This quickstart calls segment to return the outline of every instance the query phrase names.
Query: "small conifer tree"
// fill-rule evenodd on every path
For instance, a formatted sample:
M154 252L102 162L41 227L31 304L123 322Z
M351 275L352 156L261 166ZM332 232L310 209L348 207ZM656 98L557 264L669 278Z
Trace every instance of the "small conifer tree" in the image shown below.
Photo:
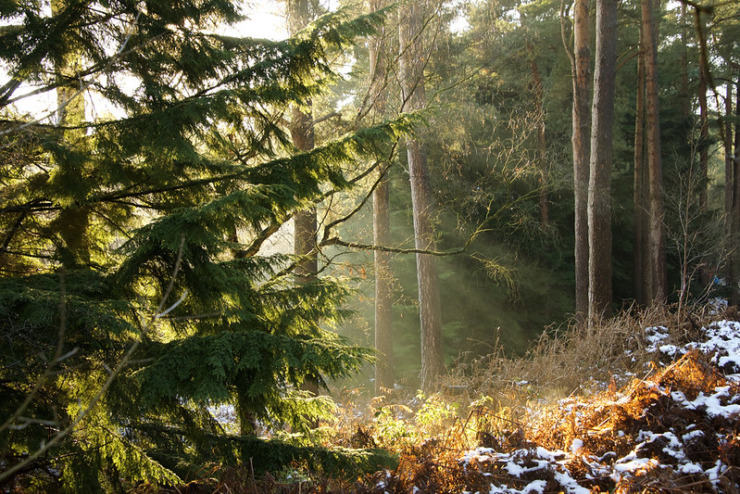
M287 109L314 98L333 79L327 53L373 31L383 14L350 19L343 11L322 17L293 39L278 42L223 36L219 27L242 19L235 2L224 0L68 0L57 2L50 16L38 2L0 2L0 58L4 72L0 85L0 412L0 484L60 482L73 491L119 490L128 481L172 482L208 461L231 462L253 456L247 439L227 441L206 406L233 402L242 420L302 428L321 412L323 399L306 397L298 390L306 377L332 378L348 374L369 356L367 351L347 344L325 327L342 319L341 302L347 289L332 279L318 278L307 284L296 284L290 272L299 260L287 255L261 253L261 246L296 212L354 185L341 164L366 158L409 126L399 121L345 135L303 154L293 150L282 118ZM54 94L56 88L65 87L59 106L40 116L21 113L30 95ZM81 123L57 117L74 98L88 98L87 115Z

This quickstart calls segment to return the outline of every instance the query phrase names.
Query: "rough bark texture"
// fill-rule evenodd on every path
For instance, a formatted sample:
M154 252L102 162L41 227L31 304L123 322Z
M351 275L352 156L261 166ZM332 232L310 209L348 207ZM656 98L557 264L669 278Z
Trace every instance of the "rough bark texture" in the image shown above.
M708 159L709 136L708 129L708 105L707 101L708 79L707 75L708 67L707 55L705 49L700 49L699 72L699 87L698 92L700 112L700 128L699 151L699 163L702 183L699 195L699 204L702 212L706 211L707 205L707 195ZM697 24L700 29L700 16L697 12Z
M663 181L661 154L659 116L659 104L657 60L657 25L653 5L653 0L642 0L643 37L645 42L646 110L646 150L649 180L649 218L650 293L649 303L654 304L664 304L666 297L666 272Z
M736 86L735 113L734 139L733 168L733 194L732 217L732 243L734 250L731 256L731 273L729 282L731 287L730 303L734 306L740 305L740 290L737 283L740 279L740 78L737 79Z
M612 267L611 263L612 245L611 220L611 173L613 158L613 138L617 32L616 28L617 12L617 0L597 0L596 11L596 57L592 111L590 178L588 196L589 254L589 321L593 321L598 317L609 313L612 295Z
M590 69L590 58L589 0L576 0L574 7L574 37L573 80L572 135L574 177L575 221L575 259L576 315L579 320L584 321L588 313L588 233L587 206L588 202L590 113L589 107Z
M441 317L436 260L433 256L425 254L417 254L417 272L421 333L421 386L426 392L434 389L438 376L442 374L444 369L441 344ZM420 40L423 23L423 8L420 2L408 2L400 9L399 42L401 52L400 61L400 72L404 112L423 109L426 103L423 70L424 59ZM421 143L417 136L406 140L408 164L411 186L415 243L416 249L433 250L435 246L432 218L431 198L426 157Z
M378 250L374 252L375 292L374 314L375 328L375 348L377 352L377 359L375 365L375 396L384 394L385 390L392 389L394 384L392 325L392 273L390 263L390 253ZM385 83L387 76L386 49L383 28L370 41L369 51L370 59L370 89L373 107L373 115L382 119L385 113L386 99ZM390 245L390 188L387 165L380 169L379 184L373 192L373 236L375 245ZM370 0L369 5L371 12L384 7L382 0Z
M725 188L724 192L725 204L725 231L729 238L732 232L732 211L734 190L733 177L733 167L734 163L733 154L733 100L733 86L732 82L728 82L726 88L725 107L724 136L725 178Z
M633 199L634 213L634 242L633 251L635 300L641 305L646 305L648 297L650 283L649 278L649 261L646 257L648 252L646 231L649 220L647 216L648 204L646 186L648 178L645 163L645 66L643 39L643 24L640 28L641 51L638 61L638 84L636 98L635 136L634 143L634 195Z
M733 224L734 220L733 207L735 193L734 174L733 143L733 126L732 122L733 116L733 85L731 81L726 85L725 107L724 136L725 178L724 196L725 202L725 229L726 245L725 250L727 254L727 285L735 288L737 281L736 267L734 260L734 250L738 247L735 241ZM732 304L732 294L730 294L730 304Z
M294 217L294 254L304 258L295 271L296 279L299 283L309 283L314 280L318 271L318 253L316 249L316 235L317 229L316 210L312 207L297 213ZM314 148L314 133L312 116L310 112L305 112L298 107L293 107L290 128L293 145L300 151L305 152ZM294 35L310 23L310 6L308 0L290 0L288 6L288 21L290 34ZM301 389L317 395L319 390L317 377L304 382Z

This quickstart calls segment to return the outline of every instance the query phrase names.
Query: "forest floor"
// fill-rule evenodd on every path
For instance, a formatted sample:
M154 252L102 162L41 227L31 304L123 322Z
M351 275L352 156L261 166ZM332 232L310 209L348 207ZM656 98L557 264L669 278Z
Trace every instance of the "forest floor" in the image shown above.
M210 486L218 492L269 492L450 493L493 493L686 492L740 493L740 319L735 311L711 312L701 315L668 316L664 313L619 316L596 329L549 331L526 357L511 360L499 352L486 358L461 363L439 393L429 397L382 397L370 401L358 399L357 390L344 390L344 404L337 412L337 422L324 427L326 444L360 448L382 448L398 454L398 467L344 480L302 470L298 463L290 472L258 479L234 475Z

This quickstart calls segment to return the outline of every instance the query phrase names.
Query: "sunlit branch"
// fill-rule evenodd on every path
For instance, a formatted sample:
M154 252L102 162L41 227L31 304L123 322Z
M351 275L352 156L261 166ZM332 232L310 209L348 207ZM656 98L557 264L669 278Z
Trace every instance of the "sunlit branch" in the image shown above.
M66 293L65 276L64 271L60 271L60 278L59 327L57 335L57 341L54 353L42 375L37 379L32 390L28 394L23 402L18 406L14 412L0 427L0 432L6 429L11 428L15 422L25 411L37 395L48 379L52 374L54 368L61 360L65 335L67 326L66 309ZM3 474L0 474L0 486L4 479Z
M66 99L53 110L42 116L21 125L16 128L7 129L0 132L0 137L21 131L28 127L35 125L62 111L75 99L80 96L93 84L93 80L84 81L80 76L80 87L76 92ZM134 33L133 27L137 25L141 12L139 11L119 49L117 51L100 70L104 70L112 65L114 61L118 60L121 56L130 39ZM0 147L2 150L5 146Z

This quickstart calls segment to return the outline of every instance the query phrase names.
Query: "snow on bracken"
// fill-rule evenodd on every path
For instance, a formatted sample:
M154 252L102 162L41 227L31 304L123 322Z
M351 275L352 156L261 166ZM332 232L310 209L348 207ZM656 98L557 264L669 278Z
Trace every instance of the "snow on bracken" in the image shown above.
M669 330L661 326L646 328L645 333L648 349L659 357L669 357L675 361L651 379L637 380L623 392L602 401L574 404L572 400L563 400L544 428L569 430L561 425L571 420L570 430L576 437L559 439L564 450L534 446L558 435L550 431L529 433L535 440L511 452L498 452L491 448L479 448L465 452L459 459L467 471L475 470L493 479L488 490L481 490L478 483L469 493L516 494L554 492L581 494L615 489L621 492L641 491L645 489L686 488L692 492L738 492L740 476L736 472L740 458L740 393L740 322L722 320L703 328L701 341L680 345L671 344ZM614 484L609 485L597 479L609 479ZM702 361L711 363L709 369ZM708 453L721 452L713 457Z

